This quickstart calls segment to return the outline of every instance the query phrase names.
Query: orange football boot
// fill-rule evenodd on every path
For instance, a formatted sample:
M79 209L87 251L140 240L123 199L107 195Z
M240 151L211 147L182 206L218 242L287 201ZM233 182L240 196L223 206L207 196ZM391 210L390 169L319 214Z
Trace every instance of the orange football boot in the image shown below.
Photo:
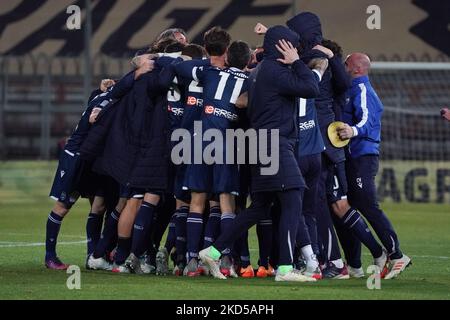
M241 268L240 271L240 276L244 278L253 278L255 276L254 271L252 265L250 265L245 268Z

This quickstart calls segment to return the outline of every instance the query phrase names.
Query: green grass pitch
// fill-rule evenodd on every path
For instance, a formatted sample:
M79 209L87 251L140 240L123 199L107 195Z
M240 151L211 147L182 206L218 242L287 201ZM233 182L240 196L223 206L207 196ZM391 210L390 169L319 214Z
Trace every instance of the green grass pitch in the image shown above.
M224 281L203 277L194 279L170 276L162 277L113 274L108 272L86 271L84 267L86 246L84 242L86 217L89 211L86 199L79 201L65 220L60 233L58 251L64 262L81 266L81 290L70 290L65 286L68 276L65 272L51 271L44 268L43 263L46 219L53 203L47 196L57 162L8 162L0 163L0 299L198 299L202 300L209 299L450 299L450 206L429 204L398 204L382 203L383 207L391 219L399 235L403 251L412 257L413 263L398 279L381 281L381 290L368 290L366 284L366 279L326 280L308 284L276 283L273 278L259 279L231 279ZM253 266L257 258L257 244L253 228L249 237ZM364 249L363 253L365 269L371 263L368 251Z

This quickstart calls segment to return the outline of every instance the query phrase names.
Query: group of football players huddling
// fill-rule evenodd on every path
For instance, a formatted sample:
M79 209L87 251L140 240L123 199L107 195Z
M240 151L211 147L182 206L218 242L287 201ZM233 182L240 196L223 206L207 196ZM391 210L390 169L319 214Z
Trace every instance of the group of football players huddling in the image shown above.
M254 27L257 37L264 37L262 45L253 51L245 41L233 41L225 29L214 27L205 32L202 45L190 43L184 30L176 28L166 29L146 48L139 51L131 60L130 71L117 80L105 79L91 95L81 119L67 142L61 155L50 195L56 202L47 220L45 266L50 269L65 270L69 266L61 261L56 253L57 240L62 220L80 196L90 200L90 211L86 224L87 242L86 269L126 273L187 276L211 275L216 278L241 277L275 277L276 281L312 282L321 279L363 278L361 243L368 248L381 278L390 279L401 273L412 261L400 251L397 234L377 202L374 180L378 166L382 106L368 79L370 60L364 53L352 53L343 62L342 49L334 42L323 38L319 17L307 11L292 17L284 26L265 27L261 22ZM251 266L248 230L255 224L259 250L258 268ZM243 144L224 143L229 132L244 134ZM276 162L274 173L269 170L275 164L265 161L267 157ZM379 240L374 237L365 220L371 225ZM251 141L251 132L259 136ZM339 241L345 256L341 257ZM165 244L160 245L166 233Z

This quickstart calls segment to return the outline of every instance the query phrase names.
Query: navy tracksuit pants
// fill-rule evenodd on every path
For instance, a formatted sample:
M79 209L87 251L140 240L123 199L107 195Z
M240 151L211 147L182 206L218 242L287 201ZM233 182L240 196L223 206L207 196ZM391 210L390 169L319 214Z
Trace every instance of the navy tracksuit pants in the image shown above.
M305 180L307 187L305 190L303 200L303 208L302 212L308 229L312 247L314 253L318 256L320 252L319 248L317 226L316 215L317 217L318 190L321 173L321 153L304 156L298 159L300 169ZM297 241L297 244L300 248L308 244L301 243L301 235L299 232L300 237Z
M333 223L332 216L330 209L329 204L332 199L330 199L330 187L329 184L335 179L330 179L334 173L334 164L322 153L322 159L321 172L318 187L318 191L316 211L317 215L316 216L318 239L320 252L318 259L321 264L342 258L341 256L336 234ZM333 190L332 186L331 190Z
M380 209L377 197L375 179L379 166L379 157L376 155L365 155L357 158L349 158L346 162L346 171L348 186L348 197L350 204L359 210L370 224L385 248L388 252L391 258L400 258L402 254L399 247L399 243L397 235L392 225L384 212Z
M246 231L261 220L267 217L270 213L271 207L275 200L279 201L281 207L280 213L278 233L279 237L279 252L278 265L292 265L297 232L300 232L305 238L300 241L310 244L308 231L301 211L302 205L303 188L301 189L292 189L284 191L262 192L253 193L251 197L252 201L250 207L243 211L235 218L228 232L221 234L214 244L215 248L222 252L232 247L234 242Z

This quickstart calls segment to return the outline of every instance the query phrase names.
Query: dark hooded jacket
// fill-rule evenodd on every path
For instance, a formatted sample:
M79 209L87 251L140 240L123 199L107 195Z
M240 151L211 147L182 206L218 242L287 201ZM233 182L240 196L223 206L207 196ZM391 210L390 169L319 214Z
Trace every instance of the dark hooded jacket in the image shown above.
M143 75L136 80L131 88L121 99L111 106L107 113L101 118L97 125L97 130L92 131L92 137L81 153L86 157L99 156L94 168L97 172L109 175L122 185L159 191L165 191L169 187L168 166L170 161L168 116L167 109L166 88L159 83L159 73L162 69L156 69L151 72Z
M134 71L132 71L123 76L111 89L104 93L102 92L96 92L99 94L93 95L92 94L89 100L89 108L93 109L95 107L102 109L97 117L97 121L93 124L89 131L80 148L80 154L82 159L89 162L94 162L95 160L100 158L103 152L108 134L117 110L115 107L120 98L130 91L134 82ZM97 164L93 164L96 168Z
M256 76L251 76L252 81L249 92L249 112L250 126L255 129L267 129L273 133L273 129L279 130L279 171L274 175L260 175L261 164L252 166L252 192L273 191L280 191L304 186L304 182L296 160L294 150L297 142L298 130L298 120L295 101L296 97L314 98L319 92L318 84L320 79L300 60L295 61L290 67L276 60L283 57L275 47L279 40L284 39L290 41L294 46L298 46L298 36L284 26L274 26L267 31L264 40L264 58L256 70ZM268 154L272 153L270 145L270 135L269 133Z
M335 115L333 107L333 102L335 98L342 95L351 85L350 79L340 58L335 56L329 60L329 67L323 76L319 85L320 91L319 96L315 99L315 103L317 110L318 120L327 150L325 151L332 161L336 163L345 160L343 150L339 149L337 150L332 146L327 137L327 129L329 124L335 120ZM318 50L311 49L316 45L321 44L323 39L320 20L318 16L310 12L303 12L288 20L286 24L293 31L299 35L302 49L301 55L301 59L307 64L311 59L319 57L327 57L325 54Z
M122 185L147 189L165 191L168 187L169 141L169 134L166 92L161 88L158 81L159 75L156 69L138 78L129 93L122 98L117 106L117 112L107 140L103 157L103 167L105 171Z

